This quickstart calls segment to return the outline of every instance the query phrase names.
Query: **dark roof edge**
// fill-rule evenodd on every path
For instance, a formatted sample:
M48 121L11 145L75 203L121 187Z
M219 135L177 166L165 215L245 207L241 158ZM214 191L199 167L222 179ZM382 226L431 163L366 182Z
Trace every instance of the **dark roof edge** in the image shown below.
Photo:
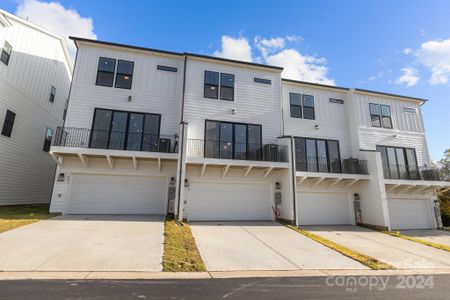
M185 52L184 54L188 56L196 57L201 58L215 60L232 63L243 64L257 67L266 68L282 71L284 67L273 66L271 65L261 64L250 62L236 60L223 58L205 55L191 53Z
M414 97L401 95L397 94L382 92L369 90L361 89L355 89L355 91L363 92L368 93L383 95L395 97L408 99L412 100L419 101L427 102L428 100L426 99Z
M215 60L232 63L248 65L258 67L272 69L281 71L284 69L281 67L273 66L262 64L255 63L236 60L221 58L212 56L183 52L184 53L178 52L168 51L138 46L134 46L130 45L97 40L95 40L84 38L69 36L69 40L70 39L76 42L79 41L105 45L109 46L113 46L132 49L152 52L165 54L179 56L185 56L183 55L189 56L207 59Z
M117 43L109 42L105 41L82 38L70 36L68 38L76 42L77 41L93 43L105 45L112 46L127 48L145 51L153 52L171 55L179 56L183 56L183 53L168 51L150 48L145 47L135 46Z
M351 90L349 88L337 86L328 85L315 83L302 81L294 80L290 79L282 78L282 81L293 83L309 85L317 86L326 88L343 90L347 91Z

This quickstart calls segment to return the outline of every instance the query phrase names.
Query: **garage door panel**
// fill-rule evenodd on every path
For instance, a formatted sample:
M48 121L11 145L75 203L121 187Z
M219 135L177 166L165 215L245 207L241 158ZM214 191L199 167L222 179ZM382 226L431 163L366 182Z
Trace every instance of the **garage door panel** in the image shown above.
M190 187L188 209L188 219L194 221L201 221L254 220L272 220L271 195L271 188L269 184L255 184L251 183L247 184L231 183L193 182Z
M166 178L160 177L127 176L111 175L98 175L78 174L73 176L71 186L68 208L68 214L164 214L166 207L166 186L167 182Z
M348 194L340 193L324 193L298 192L297 196L299 215L299 223L302 225L334 225L353 224L352 211L351 205Z
M431 210L431 202L427 199L419 199L397 198L389 198L388 201L389 214L391 226L391 230L402 229L427 229L434 228L434 224L433 217Z

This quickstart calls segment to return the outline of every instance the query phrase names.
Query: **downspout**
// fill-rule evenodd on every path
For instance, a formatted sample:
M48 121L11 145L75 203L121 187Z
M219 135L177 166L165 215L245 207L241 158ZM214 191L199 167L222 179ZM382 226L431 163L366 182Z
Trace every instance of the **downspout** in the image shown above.
M179 158L179 170L178 179L179 177L178 184L178 193L177 197L178 199L177 208L176 219L178 219L180 215L181 193L181 189L184 188L184 182L181 182L184 164L183 165L184 146L185 140L184 142L185 133L184 110L185 95L186 83L186 73L187 59L187 55L184 55L183 81L182 91L181 108L180 124L182 129L180 136L180 145L179 149L180 153Z
M297 226L297 200L296 173L296 169L295 152L294 148L295 144L294 141L294 137L290 136L291 149L292 175L292 181L293 197L293 201L294 221L294 225Z

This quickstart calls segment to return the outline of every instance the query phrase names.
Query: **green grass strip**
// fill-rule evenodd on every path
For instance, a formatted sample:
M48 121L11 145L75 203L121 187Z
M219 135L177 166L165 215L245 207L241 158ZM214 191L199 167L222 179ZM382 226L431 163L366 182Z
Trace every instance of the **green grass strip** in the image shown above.
M380 231L380 232L396 237L405 239L411 241L415 242L428 246L442 250L450 252L450 247L446 245L436 243L416 238L401 234L400 232L390 231Z

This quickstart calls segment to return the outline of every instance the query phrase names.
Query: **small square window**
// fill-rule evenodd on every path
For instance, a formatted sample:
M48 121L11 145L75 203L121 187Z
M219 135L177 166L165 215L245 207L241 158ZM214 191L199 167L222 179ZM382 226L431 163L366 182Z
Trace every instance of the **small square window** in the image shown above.
M54 103L55 98L56 94L56 89L53 85L51 88L51 92L49 97L49 101L52 103Z
M47 128L44 142L43 151L48 152L49 152L50 149L53 136L53 129L49 128Z
M3 125L2 131L1 134L7 137L11 137L13 127L15 119L16 114L13 112L9 110L7 110Z
M0 56L0 61L6 65L9 65L10 59L12 52L12 47L9 43L5 41L2 51L2 52Z

